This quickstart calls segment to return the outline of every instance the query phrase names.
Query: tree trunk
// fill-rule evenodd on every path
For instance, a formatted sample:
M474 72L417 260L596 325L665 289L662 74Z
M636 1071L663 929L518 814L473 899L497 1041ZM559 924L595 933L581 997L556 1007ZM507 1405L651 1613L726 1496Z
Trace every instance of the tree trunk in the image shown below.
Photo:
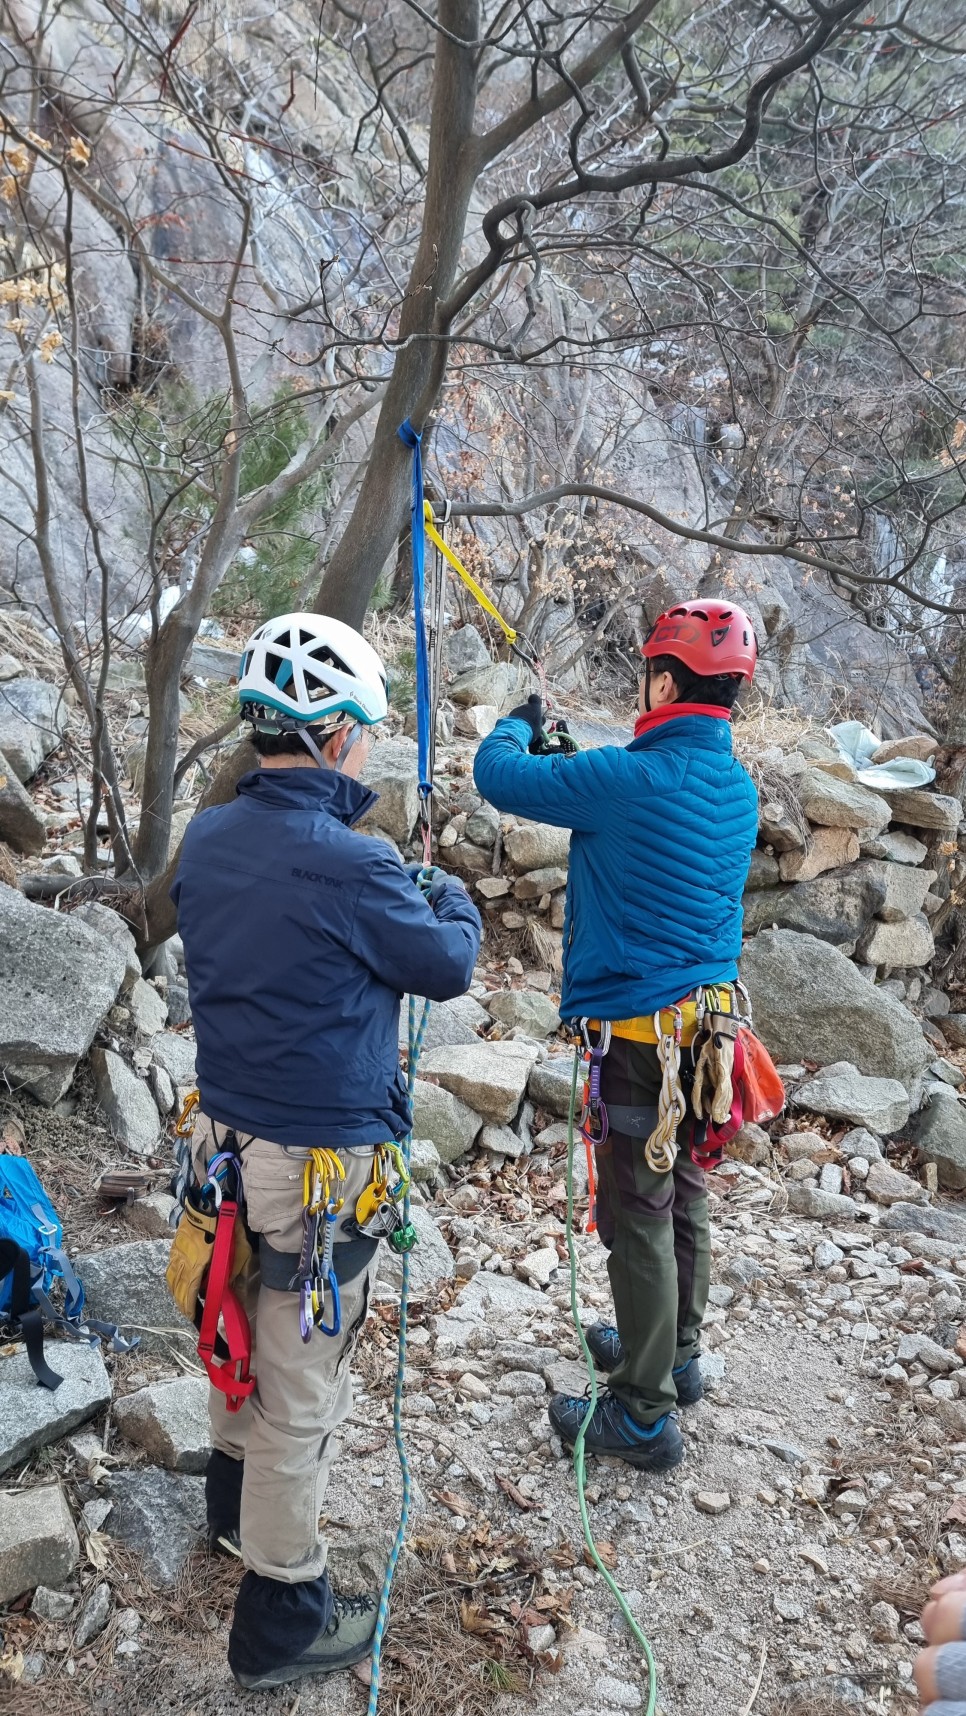
M176 910L169 896L183 848L180 843L174 856L145 890L144 907L147 930L145 946L139 948L139 953L156 946L175 933L177 928ZM234 796L237 783L245 773L258 767L258 759L250 740L246 739L233 749L201 798L198 809L203 810L215 805L229 803Z
M966 747L966 627L961 634L953 667L948 696L946 728L946 744L951 750Z
M438 397L446 369L446 328L438 325L437 309L456 279L469 205L481 161L473 132L479 56L471 47L460 47L451 37L471 43L479 39L480 0L439 0L440 35L437 41L424 219L419 244L400 318L399 346L360 491L348 525L328 565L314 607L359 629L370 595L405 523L410 491L411 452L398 437L398 428L407 417L421 430Z
M166 621L147 650L146 677L149 720L140 821L134 845L134 858L142 881L149 884L166 868L175 790L174 784L180 722L180 682L183 666L194 639L196 628L189 623L177 623L176 610Z

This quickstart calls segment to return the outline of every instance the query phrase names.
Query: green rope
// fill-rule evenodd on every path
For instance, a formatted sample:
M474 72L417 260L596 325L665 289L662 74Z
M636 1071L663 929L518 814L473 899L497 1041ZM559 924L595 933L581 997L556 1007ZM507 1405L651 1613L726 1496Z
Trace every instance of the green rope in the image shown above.
M584 1443L587 1429L599 1402L595 1366L585 1337L578 1310L577 1293L577 1257L574 1236L574 1162L575 1122L580 1054L575 1050L568 1122L567 1194L566 1236L570 1270L570 1298L573 1321L582 1348L590 1382L589 1408L582 1421L572 1452L581 1520L586 1544L594 1564L608 1587L644 1657L648 1681L648 1699L645 1716L654 1716L657 1696L657 1672L652 1650L647 1638L635 1619L623 1593L601 1558L593 1536L585 1490L585 1460Z

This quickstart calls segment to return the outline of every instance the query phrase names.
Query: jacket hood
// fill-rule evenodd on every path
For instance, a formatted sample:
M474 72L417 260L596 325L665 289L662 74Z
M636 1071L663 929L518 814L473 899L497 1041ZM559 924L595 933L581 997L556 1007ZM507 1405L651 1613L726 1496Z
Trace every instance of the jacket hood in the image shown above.
M378 795L359 781L331 769L310 770L298 767L289 769L254 770L244 775L236 785L237 794L279 809L326 812L350 828L377 803Z

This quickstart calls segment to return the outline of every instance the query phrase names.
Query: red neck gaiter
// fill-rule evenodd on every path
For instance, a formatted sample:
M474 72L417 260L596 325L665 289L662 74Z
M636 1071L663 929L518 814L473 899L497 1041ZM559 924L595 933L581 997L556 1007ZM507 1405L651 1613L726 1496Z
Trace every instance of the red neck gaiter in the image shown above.
M731 711L717 706L683 702L675 702L638 715L634 730L635 740L659 725L676 717L691 716L704 716L726 721L730 720Z

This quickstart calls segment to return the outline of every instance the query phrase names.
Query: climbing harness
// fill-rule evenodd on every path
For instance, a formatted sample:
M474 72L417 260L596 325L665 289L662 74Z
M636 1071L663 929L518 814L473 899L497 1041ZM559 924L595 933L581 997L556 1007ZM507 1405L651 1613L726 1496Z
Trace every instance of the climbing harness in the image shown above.
M598 1404L598 1390L596 1368L585 1337L577 1299L578 1266L574 1222L574 1174L575 1130L580 1054L578 1049L574 1056L569 1108L568 1128L566 1239L569 1263L571 1312L586 1364L589 1383L589 1407L581 1422L572 1453L581 1522L588 1553L615 1600L633 1637L643 1653L648 1692L645 1716L655 1716L657 1693L657 1672L652 1650L648 1640L638 1623L623 1592L604 1562L594 1537L589 1515L585 1483L585 1436ZM374 1716L373 1706L369 1715Z
M337 1153L327 1149L311 1149L304 1163L303 1176L302 1244L297 1269L296 1281L299 1294L300 1328L303 1342L308 1343L315 1327L328 1336L337 1337L341 1331L341 1308L339 1286L334 1267L335 1223L344 1203L342 1189L345 1179L345 1168ZM327 1298L331 1306L330 1322L325 1320Z

